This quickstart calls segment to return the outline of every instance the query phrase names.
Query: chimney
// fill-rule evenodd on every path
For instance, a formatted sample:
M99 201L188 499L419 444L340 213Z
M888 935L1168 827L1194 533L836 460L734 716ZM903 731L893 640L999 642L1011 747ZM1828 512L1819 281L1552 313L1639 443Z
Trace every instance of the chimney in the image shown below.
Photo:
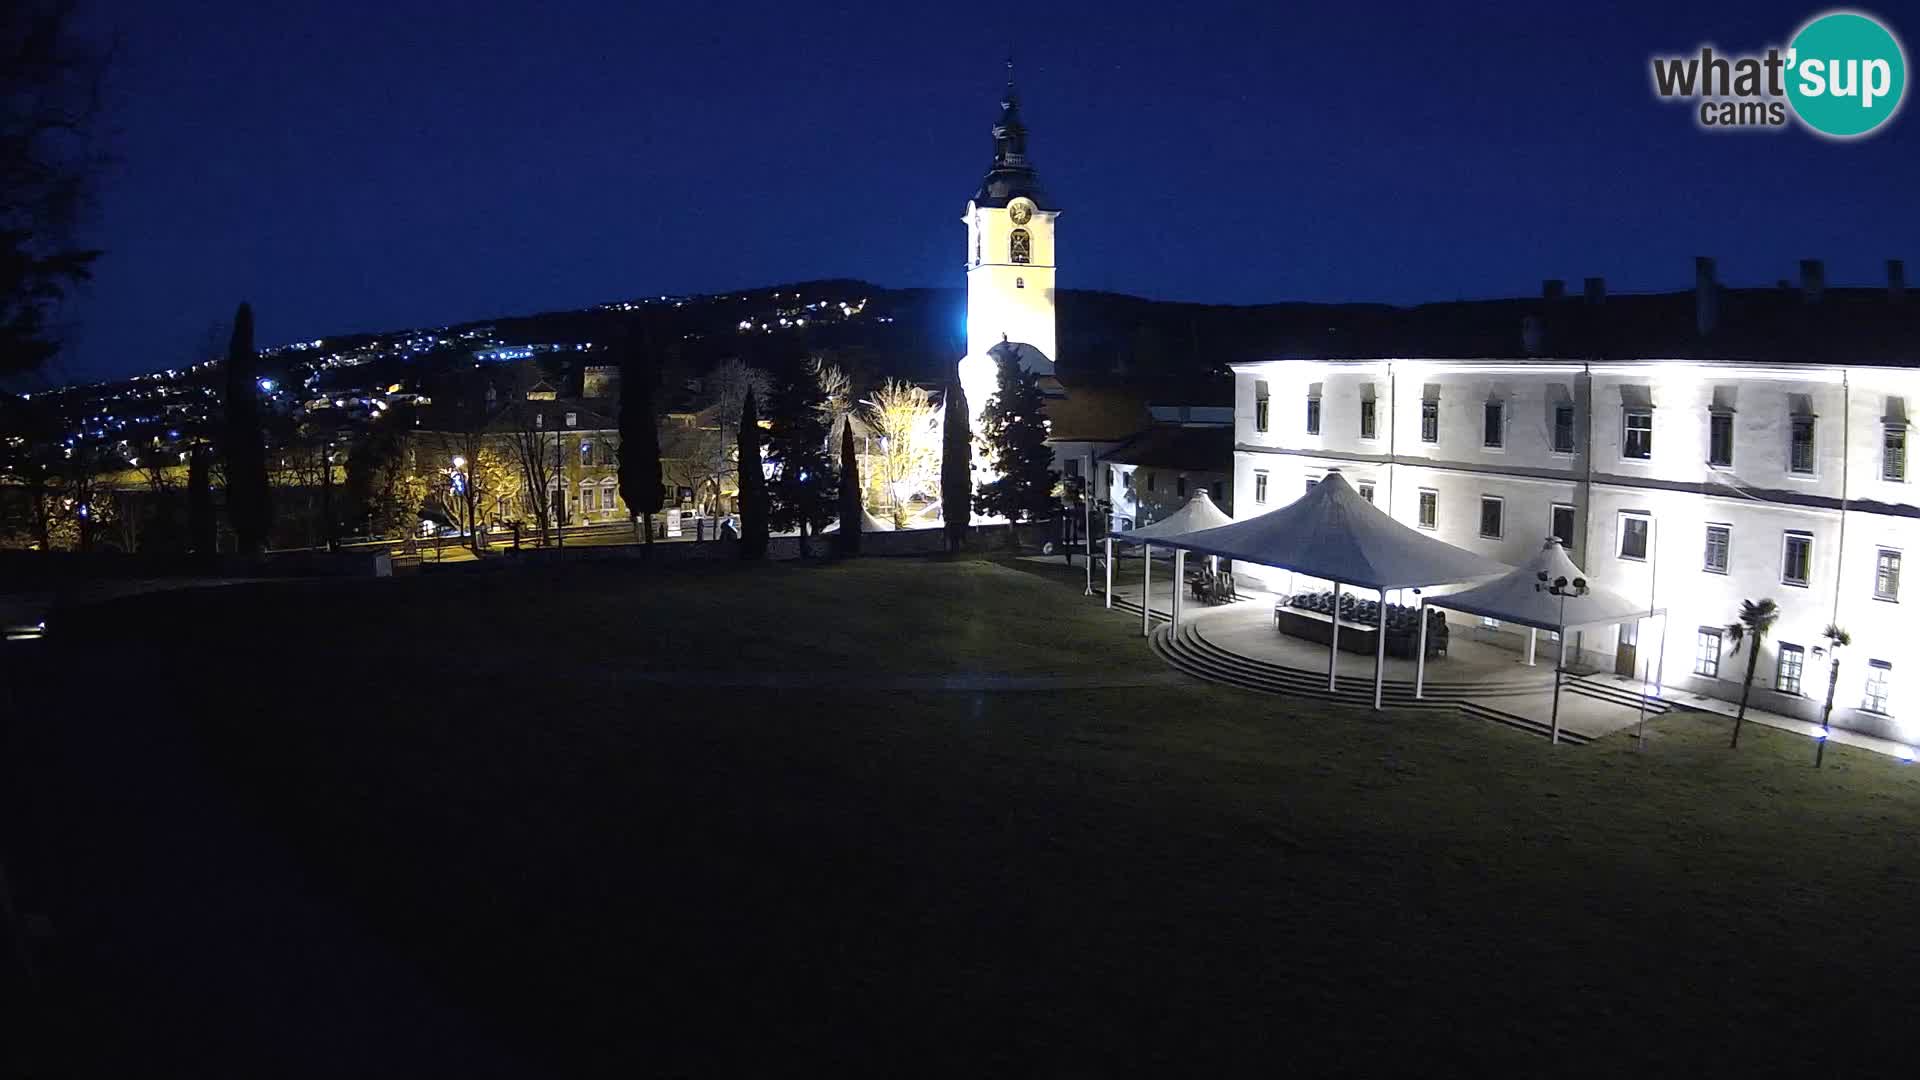
M1717 327L1719 311L1719 296L1715 261L1712 257L1700 256L1695 259L1696 326L1699 337L1709 337Z
M1584 281L1584 292L1585 302L1590 305L1597 306L1604 303L1606 292L1605 278L1601 277L1586 277Z
M1802 259L1800 263L1800 276L1803 301L1807 303L1818 303L1823 297L1825 285L1824 263L1817 259Z
M1904 263L1903 259L1889 259L1886 263L1889 299L1895 303L1903 302L1906 289L1906 284Z
M1543 319L1537 315L1528 315L1523 318L1521 332L1522 346L1526 355L1536 356L1541 354L1544 346L1545 328Z
M1548 301L1558 301L1564 298L1565 292L1565 283L1563 279L1544 279L1542 285L1542 297Z

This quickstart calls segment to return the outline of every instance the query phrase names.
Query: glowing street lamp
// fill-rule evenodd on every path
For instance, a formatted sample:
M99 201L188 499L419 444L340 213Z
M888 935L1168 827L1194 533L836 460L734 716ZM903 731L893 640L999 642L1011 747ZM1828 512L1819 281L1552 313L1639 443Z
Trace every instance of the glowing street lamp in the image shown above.
M1557 745L1560 730L1558 716L1565 657L1565 601L1570 596L1584 596L1590 591L1585 578L1575 577L1571 581L1563 575L1550 578L1546 571L1540 570L1536 576L1535 591L1544 591L1559 598L1559 649L1556 658L1554 677L1554 689L1551 718L1550 742Z

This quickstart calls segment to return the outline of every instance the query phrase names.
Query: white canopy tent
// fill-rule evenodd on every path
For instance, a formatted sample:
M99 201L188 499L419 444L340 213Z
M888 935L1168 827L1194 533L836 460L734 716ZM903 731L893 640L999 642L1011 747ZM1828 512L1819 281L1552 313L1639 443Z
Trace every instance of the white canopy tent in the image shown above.
M1176 549L1173 624L1179 628L1179 584L1184 572L1184 554L1189 551L1278 568L1333 582L1336 597L1329 656L1329 690L1337 687L1338 596L1345 586L1361 586L1378 592L1384 609L1387 591L1479 580L1507 573L1511 567L1445 543L1402 524L1358 494L1336 469L1302 496L1284 507L1245 521L1154 539L1155 543ZM1384 675L1386 632L1383 618L1377 634L1373 703L1379 709Z
M862 508L862 532L866 533L895 531L891 522L877 517L869 511ZM821 535L836 533L841 525L837 519L821 529Z
M1584 593L1556 595L1549 587L1557 582L1573 583L1584 575L1572 562L1558 539L1549 538L1533 558L1506 575L1459 592L1423 600L1423 607L1429 605L1529 627L1528 663L1532 663L1539 630L1555 632L1560 643L1556 662L1552 736L1557 743L1560 682L1565 663L1567 630L1573 628L1635 621L1657 615L1661 617L1660 657L1663 664L1666 629L1665 611L1609 589L1588 585ZM1416 697L1424 690L1424 663L1416 673Z
M1109 534L1105 540L1106 578L1105 607L1112 608L1114 541L1141 544L1145 565L1143 573L1143 635L1151 630L1148 600L1151 580L1152 540L1230 524L1234 520L1213 502L1205 489L1201 489L1183 506L1161 520L1140 528L1117 534ZM1178 604L1179 580L1175 578L1175 603Z

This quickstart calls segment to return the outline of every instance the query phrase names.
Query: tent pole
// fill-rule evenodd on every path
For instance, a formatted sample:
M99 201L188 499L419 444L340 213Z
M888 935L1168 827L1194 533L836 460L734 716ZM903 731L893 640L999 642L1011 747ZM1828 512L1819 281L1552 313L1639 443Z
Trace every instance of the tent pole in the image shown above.
M1669 618L1669 614L1664 611L1660 615L1662 623L1659 640L1657 667L1654 684L1656 696L1664 696L1664 676L1665 640L1667 633Z
M1529 666L1535 666L1537 649L1537 629L1529 627L1529 633L1526 664Z
M1381 707L1384 676L1384 661L1387 632L1387 615L1388 607L1386 590L1382 587L1379 591L1380 601L1380 608L1376 626L1376 668L1374 684L1373 707L1375 711L1379 711Z
M1141 603L1142 609L1142 636L1149 636L1151 628L1150 607L1151 577L1151 544L1143 544L1141 548L1143 556L1143 594Z
M1334 582L1332 610L1332 630L1331 634L1328 676L1328 688L1331 692L1337 689L1337 659L1340 618L1339 619L1341 582Z
M1171 618L1171 633L1177 634L1180 627L1184 587L1184 561L1187 551L1183 548L1175 548L1172 583L1173 592L1170 606Z
M1085 595L1093 596L1093 550L1091 528L1093 498L1091 489L1095 473L1093 455L1091 451L1085 456L1086 468L1086 475L1081 491L1083 506L1084 543L1087 560L1087 570Z
M1550 742L1557 746L1560 729L1558 715L1566 652L1566 628L1563 622L1559 632L1560 636L1558 659L1554 671L1554 689L1550 733ZM1560 604L1564 610L1564 596Z
M1421 596L1416 606L1419 623L1416 669L1415 699L1424 698L1424 678L1425 656L1428 634L1428 629L1426 616L1427 610L1424 596Z
M1104 539L1105 569L1105 607L1110 610L1112 606L1113 594L1112 590L1113 578L1113 557L1114 553L1112 538L1109 536Z

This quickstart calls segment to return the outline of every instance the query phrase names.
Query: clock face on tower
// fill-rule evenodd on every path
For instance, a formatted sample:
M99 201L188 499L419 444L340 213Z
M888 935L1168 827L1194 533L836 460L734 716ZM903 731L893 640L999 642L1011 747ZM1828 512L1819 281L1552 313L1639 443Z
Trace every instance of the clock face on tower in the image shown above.
M1026 225L1031 218L1034 207L1032 203L1025 199L1016 199L1009 206L1009 212L1012 222L1017 225Z

